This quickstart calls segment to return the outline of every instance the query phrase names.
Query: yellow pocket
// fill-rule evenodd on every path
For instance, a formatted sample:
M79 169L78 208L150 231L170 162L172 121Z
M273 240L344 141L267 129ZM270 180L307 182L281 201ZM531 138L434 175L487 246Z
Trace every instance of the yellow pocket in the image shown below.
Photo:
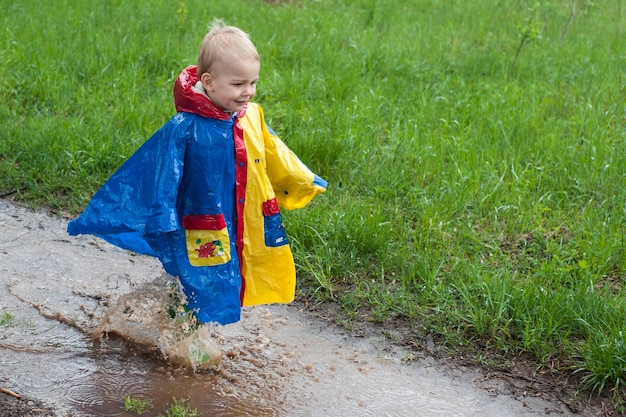
M190 264L194 266L211 266L227 263L230 259L230 241L223 214L215 215L194 215L184 216L182 220L183 228L185 229L187 252Z

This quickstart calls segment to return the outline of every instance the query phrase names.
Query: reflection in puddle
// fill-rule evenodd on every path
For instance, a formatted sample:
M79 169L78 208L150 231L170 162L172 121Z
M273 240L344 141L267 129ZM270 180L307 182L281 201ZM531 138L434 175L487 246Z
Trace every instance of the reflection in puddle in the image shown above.
M537 416L545 414L544 408L536 405L534 412L522 403L505 396L493 397L472 383L472 376L454 377L445 374L436 362L423 359L409 365L402 363L403 353L377 349L372 340L356 340L333 333L326 324L306 319L294 306L270 306L245 309L242 322L215 329L214 337L225 356L218 370L204 373L193 373L173 368L163 360L158 348L148 354L112 334L118 331L129 339L156 338L155 327L140 320L131 326L123 315L111 320L120 307L119 300L163 292L160 266L155 259L130 254L91 237L69 238L65 233L65 222L0 201L0 315L0 386L43 401L62 410L78 410L81 414L99 416L132 416L121 409L126 395L151 400L154 407L148 415L158 416L175 398L188 400L201 416L413 416ZM109 335L97 343L90 337L106 317ZM156 309L147 301L143 318Z

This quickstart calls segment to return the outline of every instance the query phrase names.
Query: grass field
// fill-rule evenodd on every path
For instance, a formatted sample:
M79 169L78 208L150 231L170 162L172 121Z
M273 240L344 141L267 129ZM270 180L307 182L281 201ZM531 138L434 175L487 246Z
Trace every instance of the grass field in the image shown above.
M339 303L350 319L383 322L397 317L440 337L451 347L473 345L506 355L531 353L541 367L579 375L582 388L612 393L618 405L623 402L626 379L626 55L626 4L620 0L499 1L375 0L198 1L70 1L0 0L0 120L0 192L36 206L76 215L93 193L132 152L173 115L172 85L177 74L196 59L198 45L212 19L217 16L249 32L263 59L256 101L263 105L269 124L314 171L329 181L329 191L305 209L284 214L300 273L299 296Z

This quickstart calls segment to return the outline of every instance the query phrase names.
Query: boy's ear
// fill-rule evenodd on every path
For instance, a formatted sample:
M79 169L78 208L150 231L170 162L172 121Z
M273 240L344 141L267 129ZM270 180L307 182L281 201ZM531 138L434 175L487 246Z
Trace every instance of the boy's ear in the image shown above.
M205 72L201 75L200 80L205 90L210 91L214 90L213 89L213 80L211 74L207 72Z

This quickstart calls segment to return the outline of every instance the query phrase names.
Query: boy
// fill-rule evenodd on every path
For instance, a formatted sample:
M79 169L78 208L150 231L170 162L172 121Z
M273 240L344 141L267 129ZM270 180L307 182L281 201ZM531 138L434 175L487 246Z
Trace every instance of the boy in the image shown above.
M173 90L177 113L134 154L100 189L80 217L68 224L69 235L85 233L93 234L125 249L158 257L168 273L180 279L188 306L202 323L215 322L225 324L239 321L241 306L269 303L287 303L293 300L295 288L295 267L278 205L288 209L303 208L316 195L325 191L327 183L308 169L265 123L261 106L249 102L255 94L260 67L260 58L255 47L245 32L216 20L201 43L197 66L187 67L177 79Z

